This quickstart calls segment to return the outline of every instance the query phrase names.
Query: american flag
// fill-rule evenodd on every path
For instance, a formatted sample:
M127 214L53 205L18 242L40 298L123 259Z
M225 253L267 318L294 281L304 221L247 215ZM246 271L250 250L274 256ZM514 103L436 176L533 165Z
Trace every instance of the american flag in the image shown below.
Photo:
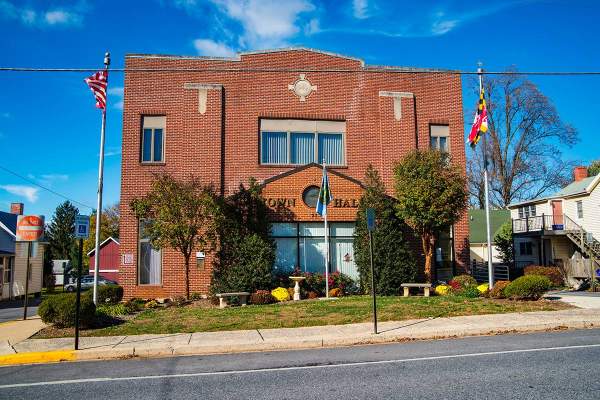
M96 107L105 110L106 108L106 97L107 85L108 71L103 70L97 72L93 75L89 77L84 80L90 88L94 95L96 99Z

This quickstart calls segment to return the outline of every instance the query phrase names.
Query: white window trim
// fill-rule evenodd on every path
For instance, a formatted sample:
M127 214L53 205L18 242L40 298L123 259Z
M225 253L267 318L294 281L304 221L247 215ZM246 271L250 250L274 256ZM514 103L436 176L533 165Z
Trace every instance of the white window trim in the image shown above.
M578 200L577 202L576 200L576 210L578 219L583 219L584 217L583 202L582 200Z
M446 152L449 153L451 152L450 135L450 129L449 125L445 124L431 124L429 125L430 147L431 145L431 139L434 138L436 139L436 146L435 150L440 150L440 138L445 136L446 140L446 145L447 149ZM434 127L443 127L447 128L447 132L440 132ZM434 132L435 129L438 132Z
M259 151L259 161L260 165L269 166L296 166L307 165L300 163L291 163L291 133L311 133L315 136L313 141L314 149L314 155L315 159L312 162L319 164L323 161L318 159L318 140L319 134L342 134L343 159L341 164L327 164L331 167L347 167L347 161L346 130L346 125L345 121L325 121L303 120L283 120L261 119L260 124ZM267 163L263 162L263 133L287 133L286 142L287 151L285 163Z
M142 116L142 126L140 142L141 143L140 150L140 163L145 165L150 164L165 164L166 144L166 116ZM154 150L155 130L160 128L162 131L162 144L161 148L162 152L160 161L154 161ZM151 129L150 161L146 161L143 159L144 153L144 131L147 129Z

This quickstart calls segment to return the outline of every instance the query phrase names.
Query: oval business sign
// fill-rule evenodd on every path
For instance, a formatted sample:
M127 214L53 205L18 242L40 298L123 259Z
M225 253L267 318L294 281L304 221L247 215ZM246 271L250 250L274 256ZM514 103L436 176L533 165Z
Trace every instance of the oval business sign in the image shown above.
M44 216L33 215L29 215L25 216L22 215L18 216L16 234L16 241L38 241L42 236L44 232Z

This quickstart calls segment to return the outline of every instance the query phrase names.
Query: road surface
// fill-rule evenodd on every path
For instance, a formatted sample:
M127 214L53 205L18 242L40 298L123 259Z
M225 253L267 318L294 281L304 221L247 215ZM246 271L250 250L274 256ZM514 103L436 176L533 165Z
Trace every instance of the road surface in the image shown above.
M549 399L600 399L600 330L580 330L520 335L510 335L312 350L162 358L68 363L0 368L0 399L145 399L371 399Z

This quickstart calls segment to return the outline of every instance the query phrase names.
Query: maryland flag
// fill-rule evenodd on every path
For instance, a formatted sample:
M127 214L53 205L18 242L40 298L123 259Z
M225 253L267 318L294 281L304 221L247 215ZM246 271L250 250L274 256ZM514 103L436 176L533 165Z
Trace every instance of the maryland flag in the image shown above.
M488 127L488 123L487 110L485 101L484 96L484 91L485 90L481 89L477 112L476 113L468 139L470 146L474 148L480 139L481 135L487 131Z

